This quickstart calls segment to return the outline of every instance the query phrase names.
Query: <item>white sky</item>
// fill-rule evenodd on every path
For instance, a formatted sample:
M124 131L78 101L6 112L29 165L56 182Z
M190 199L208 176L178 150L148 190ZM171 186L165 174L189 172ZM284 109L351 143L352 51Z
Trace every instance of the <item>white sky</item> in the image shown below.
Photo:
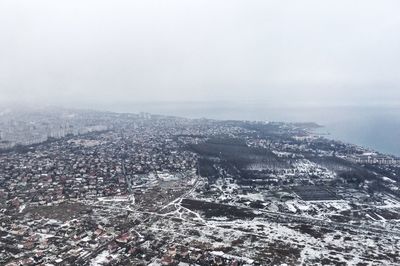
M277 105L304 104L396 104L400 102L400 1L371 0L304 0L300 1L236 0L143 0L139 1L63 0L34 1L2 0L0 4L0 102L11 101L58 104L104 104L161 101L200 101L265 102Z

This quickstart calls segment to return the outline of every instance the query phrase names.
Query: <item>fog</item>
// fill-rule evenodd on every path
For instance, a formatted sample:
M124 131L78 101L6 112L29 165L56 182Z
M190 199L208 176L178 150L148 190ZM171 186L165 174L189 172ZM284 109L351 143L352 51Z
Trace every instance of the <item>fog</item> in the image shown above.
M400 104L400 2L396 0L390 1L338 1L305 0L301 1L258 1L254 0L204 1L173 0L167 1L101 1L97 0L75 1L37 1L1 0L0 8L0 103L27 103L116 109L120 106L148 103L171 103L194 102L247 104L264 103L273 106L388 105Z

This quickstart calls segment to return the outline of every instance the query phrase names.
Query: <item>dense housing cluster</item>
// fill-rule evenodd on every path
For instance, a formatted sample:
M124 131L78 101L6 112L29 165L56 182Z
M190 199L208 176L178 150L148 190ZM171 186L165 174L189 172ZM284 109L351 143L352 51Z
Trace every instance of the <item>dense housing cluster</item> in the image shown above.
M47 113L43 109L40 113L9 115L3 132L8 132L21 125L32 124L31 128L22 127L17 130L28 131L24 136L16 135L14 141L17 145L4 147L0 155L0 265L274 265L285 264L304 265L322 264L331 265L357 265L398 264L400 255L400 201L399 196L400 168L398 158L321 137L312 132L318 126L311 123L277 123L267 122L198 120L143 114L137 115L65 110L55 112L50 110L51 125L68 124L68 128L82 128L91 129L64 132L65 127L59 127L59 134L43 133L37 142L25 142L25 135L40 134L48 129L48 125L41 122Z

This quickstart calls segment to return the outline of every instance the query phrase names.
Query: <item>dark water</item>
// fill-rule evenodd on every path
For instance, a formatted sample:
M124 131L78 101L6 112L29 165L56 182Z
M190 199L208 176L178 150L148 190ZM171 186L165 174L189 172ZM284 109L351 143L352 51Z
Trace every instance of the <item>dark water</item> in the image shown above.
M330 133L328 137L334 139L367 147L381 152L400 156L400 107L335 107L279 108L261 104L253 105L247 105L243 104L239 105L210 103L204 104L195 103L177 104L169 103L171 104L151 104L133 105L125 106L123 111L137 112L142 111L160 114L182 116L192 118L200 118L246 120L276 121L297 122L315 122L324 126L323 131Z

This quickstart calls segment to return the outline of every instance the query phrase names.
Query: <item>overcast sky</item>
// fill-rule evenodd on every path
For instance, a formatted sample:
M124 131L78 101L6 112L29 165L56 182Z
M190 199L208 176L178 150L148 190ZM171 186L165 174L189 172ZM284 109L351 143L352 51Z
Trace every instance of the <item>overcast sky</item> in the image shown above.
M223 0L181 0L102 1L98 0L33 1L1 0L0 5L0 102L16 101L57 104L106 104L160 101L193 101L264 102L277 105L298 104L395 104L400 102L400 1L370 0L351 1L347 0L322 1L318 0L287 1Z

